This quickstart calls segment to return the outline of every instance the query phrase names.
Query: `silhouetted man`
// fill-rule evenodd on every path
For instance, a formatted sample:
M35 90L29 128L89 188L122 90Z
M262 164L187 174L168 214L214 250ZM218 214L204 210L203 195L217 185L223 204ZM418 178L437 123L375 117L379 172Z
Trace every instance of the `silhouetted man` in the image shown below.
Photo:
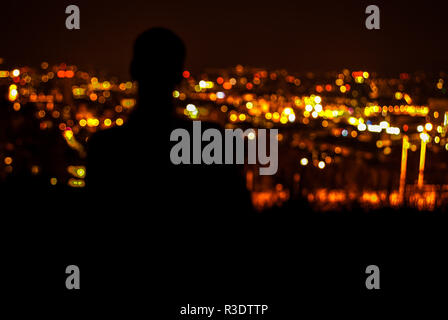
M171 31L160 28L154 28L145 32L138 37L135 43L131 71L132 78L138 82L138 102L127 123L123 126L99 132L92 136L89 142L88 152L87 185L92 199L106 215L112 214L121 220L130 222L139 220L144 217L151 219L167 219L174 223L179 220L188 221L197 217L203 222L211 221L215 222L224 221L231 216L235 217L247 215L251 208L249 195L245 187L239 167L231 165L173 165L170 160L170 148L175 143L170 143L170 133L176 128L184 128L192 134L192 121L182 120L175 116L172 100L172 93L176 85L181 81L186 50L180 38ZM203 123L201 128L206 129L213 125Z
M155 294L158 298L154 304L162 315L161 319L172 319L175 306L163 307L159 304L174 304L194 297L192 289L196 287L204 288L203 294L208 294L212 288L247 282L247 272L257 270L255 265L248 265L254 255L262 257L254 248L253 242L258 243L251 235L249 228L255 228L248 218L251 212L250 196L245 186L240 165L173 165L170 159L170 149L178 142L170 142L170 134L174 129L183 128L192 135L192 122L175 116L172 100L173 89L181 80L185 55L185 48L181 40L169 30L157 28L148 30L136 39L130 75L138 82L138 103L125 125L96 133L90 139L88 149L87 185L93 210L89 210L89 217L94 223L92 237L99 250L91 250L101 256L97 263L91 261L95 256L85 260L102 269L94 274L103 274L101 279L95 278L96 286L119 292L117 304L121 303L121 297L135 294L134 288L139 286ZM114 276L103 271L111 266L122 275L123 283L107 284ZM202 122L202 131L214 126Z

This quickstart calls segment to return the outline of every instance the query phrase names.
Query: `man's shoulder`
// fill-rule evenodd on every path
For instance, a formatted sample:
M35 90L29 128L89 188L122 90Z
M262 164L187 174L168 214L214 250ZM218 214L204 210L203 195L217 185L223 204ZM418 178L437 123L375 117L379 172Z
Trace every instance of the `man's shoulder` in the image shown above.
M95 132L88 140L88 144L89 148L103 146L101 147L106 147L110 145L115 145L120 143L127 136L127 132L126 128L122 127L114 127L108 129Z

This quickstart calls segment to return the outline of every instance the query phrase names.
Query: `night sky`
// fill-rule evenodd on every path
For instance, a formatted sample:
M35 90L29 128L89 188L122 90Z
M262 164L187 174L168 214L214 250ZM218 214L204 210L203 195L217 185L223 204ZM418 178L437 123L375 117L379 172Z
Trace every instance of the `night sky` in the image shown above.
M229 67L239 63L257 67L280 68L299 72L341 69L345 67L383 72L446 70L448 65L448 13L442 1L421 1L414 4L410 1L382 1L340 0L326 1L280 0L266 2L241 0L237 1L171 1L128 0L114 1L49 1L11 1L0 5L0 28L1 38L0 55L8 65L16 64L38 66L41 61L62 62L79 65L83 69L93 68L129 79L128 69L133 41L140 32L152 26L164 26L172 29L184 39L188 49L187 68L197 72L209 67ZM365 29L365 8L370 4L379 5L381 12L381 30L373 31ZM69 31L65 27L65 7L70 4L79 5L81 12L81 29Z

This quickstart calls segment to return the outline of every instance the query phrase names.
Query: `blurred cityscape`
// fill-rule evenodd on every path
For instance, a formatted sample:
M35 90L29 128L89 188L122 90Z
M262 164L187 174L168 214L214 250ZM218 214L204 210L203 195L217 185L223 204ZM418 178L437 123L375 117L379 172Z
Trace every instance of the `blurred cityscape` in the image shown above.
M256 208L260 210L281 205L289 200L305 199L314 210L380 209L387 207L411 207L421 210L433 210L445 207L448 201L448 140L446 136L448 121L448 74L402 73L395 76L386 76L367 70L343 70L319 74L315 73L296 74L283 70L268 70L239 65L228 69L210 69L201 74L183 73L184 80L173 95L179 117L215 122L227 128L277 128L279 132L279 169L275 176L259 176L255 167L245 166L246 182ZM129 114L136 104L136 83L83 71L76 66L63 63L54 66L43 61L39 68L6 65L0 57L0 184L7 186L15 181L27 181L34 179L50 187L85 188L86 141L95 131L125 124ZM147 120L149 127L153 121L163 121L155 109L152 118Z

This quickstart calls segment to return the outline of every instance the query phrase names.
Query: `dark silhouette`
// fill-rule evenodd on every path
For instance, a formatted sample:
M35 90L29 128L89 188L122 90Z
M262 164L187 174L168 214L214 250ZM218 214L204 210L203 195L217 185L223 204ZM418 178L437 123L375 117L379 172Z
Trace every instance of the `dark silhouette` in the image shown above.
M171 31L161 28L154 28L145 32L138 37L135 43L131 71L132 78L138 82L138 99L137 106L124 126L96 133L90 138L88 147L87 185L93 200L101 205L101 212L108 214L112 213L126 221L146 217L152 219L167 219L174 223L178 221L194 221L196 217L200 217L201 221L226 222L228 218L248 215L251 209L249 193L245 187L241 166L223 165L173 165L170 160L170 151L175 142L170 142L170 133L176 128L184 128L189 131L192 138L192 121L179 119L174 113L172 93L175 87L181 80L186 51L182 40ZM215 125L202 123L202 131Z
M216 266L226 262L229 251L237 265L243 265L246 251L236 249L241 248L242 238L236 234L246 234L248 218L252 211L249 194L245 186L241 167L234 165L172 165L170 158L170 151L175 142L170 142L170 133L177 128L184 128L192 134L192 122L174 115L172 92L181 79L185 54L185 47L181 40L169 30L159 28L148 30L137 38L134 48L134 55L131 65L131 75L138 83L138 99L136 107L125 125L96 133L89 139L86 183L93 209L86 218L91 231L85 235L91 248L94 244L102 258L91 256L89 261L97 261L98 266L110 265L126 277L126 281L109 285L109 279L116 278L111 271L100 271L105 277L95 280L95 285L103 291L112 292L120 288L120 298L124 292L133 294L135 285L146 289L160 297L151 309L163 319L171 319L177 302L189 296L191 285L207 285L212 277ZM214 126L203 122L202 130Z

